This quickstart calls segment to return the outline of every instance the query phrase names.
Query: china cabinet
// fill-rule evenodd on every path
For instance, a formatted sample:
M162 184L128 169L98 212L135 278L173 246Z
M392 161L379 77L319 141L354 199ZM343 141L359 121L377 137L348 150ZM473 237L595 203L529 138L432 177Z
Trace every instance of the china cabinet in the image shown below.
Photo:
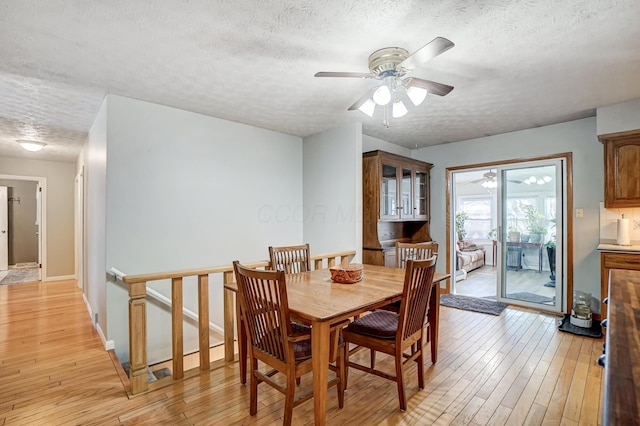
M429 241L429 174L432 164L382 151L373 151L363 154L363 261L367 263L390 266L394 266L395 260L394 246L396 241L409 242Z

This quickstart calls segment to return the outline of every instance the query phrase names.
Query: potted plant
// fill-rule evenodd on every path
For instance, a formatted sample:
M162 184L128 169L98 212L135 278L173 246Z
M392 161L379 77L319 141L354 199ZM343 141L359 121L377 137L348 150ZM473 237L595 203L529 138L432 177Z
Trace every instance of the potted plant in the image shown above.
M510 217L508 228L508 232L507 237L509 242L520 242L520 231L518 225L517 216L513 213Z
M465 229L464 228L466 220L469 218L468 213L467 213L463 211L462 212L458 212L455 216L455 226L456 232L458 236L458 240L460 241L464 240L464 238L467 234Z
M525 224L529 234L530 241L533 243L540 243L547 231L546 227L544 223L544 217L534 206L530 205L524 205L523 208L525 216Z

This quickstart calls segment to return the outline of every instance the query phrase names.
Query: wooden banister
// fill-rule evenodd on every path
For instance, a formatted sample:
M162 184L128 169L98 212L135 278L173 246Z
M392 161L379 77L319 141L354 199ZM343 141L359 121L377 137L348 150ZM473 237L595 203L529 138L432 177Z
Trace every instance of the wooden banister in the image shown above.
M200 363L199 371L211 370L210 354L209 319L209 274L222 274L224 284L234 283L233 265L215 267L132 275L122 275L122 282L128 285L129 299L129 325L130 381L131 386L130 393L134 395L149 391L147 376L147 351L146 347L147 331L146 306L146 288L148 281L171 280L172 350L173 381L193 376L193 369L185 373L183 359L184 355L183 318L183 281L185 277L197 277L198 296L199 359ZM235 293L226 289L223 294L225 362L235 361L234 340L234 326L239 312L236 312ZM342 264L348 264L355 255L355 250L351 250L311 256L311 261L315 269L322 269L326 258L326 267L334 266L338 261ZM248 267L272 269L269 260L243 264ZM153 389L172 383L163 379L153 384Z

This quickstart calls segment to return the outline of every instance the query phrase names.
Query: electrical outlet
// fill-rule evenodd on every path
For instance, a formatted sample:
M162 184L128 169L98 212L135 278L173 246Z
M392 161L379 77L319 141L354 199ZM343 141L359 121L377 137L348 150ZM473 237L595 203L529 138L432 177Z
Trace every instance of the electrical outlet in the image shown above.
M583 218L584 216L584 209L580 208L577 208L575 211L575 217L578 218Z
M640 220L638 220L634 219L633 222L633 230L639 230L640 228Z

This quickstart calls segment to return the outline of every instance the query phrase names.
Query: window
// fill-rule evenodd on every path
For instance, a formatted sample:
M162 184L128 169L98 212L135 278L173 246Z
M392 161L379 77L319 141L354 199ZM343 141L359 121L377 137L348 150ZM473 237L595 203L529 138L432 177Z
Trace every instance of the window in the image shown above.
M461 198L459 200L459 204L458 211L465 211L469 216L465 223L466 239L488 239L492 228L492 220L493 200L491 197L473 198Z
M524 205L531 205L537 208L537 198L519 198L508 198L507 203L507 214L509 231L527 232L525 212L523 208Z

